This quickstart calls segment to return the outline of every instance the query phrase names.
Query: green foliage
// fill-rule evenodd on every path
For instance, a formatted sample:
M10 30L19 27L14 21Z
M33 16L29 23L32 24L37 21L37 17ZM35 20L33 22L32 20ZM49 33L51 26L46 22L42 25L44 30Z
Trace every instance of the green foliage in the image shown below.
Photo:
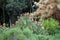
M14 27L16 28L11 28L7 30L3 31L2 35L1 33L0 35L0 37L1 35L0 40L54 40L55 39L56 40L60 40L60 35L59 37L60 34L55 34L55 36L50 35L46 35L44 34L45 35L40 34L38 35L33 33L33 31L28 28L28 27L23 29L22 31L19 27Z
M31 22L31 20L25 17L22 17L18 20L20 20L18 24L17 22L16 25L14 28L1 28L0 31L0 40L60 40L60 35L59 37L60 33L53 35L48 35L46 31L45 30L41 28L41 26L33 22Z
M42 21L44 25L43 25L46 30L47 30L49 34L55 34L57 31L58 26L59 27L58 23L55 19L51 18L48 20L44 20Z
M27 18L23 18L25 17L21 18L20 19L19 18L20 22L16 24L15 28L5 28L7 29L3 28L1 29L0 32L1 32L0 35L2 35L1 38L0 36L1 40L38 40L38 36L36 35L41 34L43 33L40 33L40 30L42 32L43 29L41 29L41 26L36 24L33 22L32 22ZM38 27L39 27L39 28L38 29Z
M14 27L16 28L12 28L2 32L5 32L1 34L0 33L1 38L0 36L0 40L37 40L38 38L37 39L34 33L33 35L33 30L32 32L29 28L25 28L22 30L18 27Z
M30 0L6 0L6 7L7 9L11 7L14 7L18 9L19 10L25 9L29 7L31 7L31 5Z
M55 34L55 40L60 40L60 32L59 34Z
M31 30L33 30L33 33L39 34L40 32L42 34L44 29L41 29L43 28L39 25L33 22L28 18L24 17L21 17L19 20L21 21L15 25L23 29L27 27Z

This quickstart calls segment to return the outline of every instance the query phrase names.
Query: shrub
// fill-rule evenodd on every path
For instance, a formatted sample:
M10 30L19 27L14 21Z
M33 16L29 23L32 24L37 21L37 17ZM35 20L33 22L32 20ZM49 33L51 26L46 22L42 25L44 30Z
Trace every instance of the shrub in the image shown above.
M59 34L55 34L55 37L54 35L50 35L46 34L45 30L42 29L40 25L36 24L33 22L32 22L27 18L20 18L20 20L19 18L20 22L16 24L17 25L13 28L1 28L0 31L0 40L60 40L60 35L59 37L60 33ZM43 33L44 33L44 34L43 35Z
M49 34L55 34L57 30L58 26L59 27L58 23L55 19L51 18L48 20L44 20L42 21L43 23L44 28L48 31Z

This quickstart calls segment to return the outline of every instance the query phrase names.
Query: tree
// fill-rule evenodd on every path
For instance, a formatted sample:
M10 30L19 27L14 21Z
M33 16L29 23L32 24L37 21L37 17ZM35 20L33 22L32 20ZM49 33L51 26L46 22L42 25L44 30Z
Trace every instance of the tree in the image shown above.
M6 20L8 20L8 23L9 22L15 24L15 22L17 18L17 17L20 13L22 10L22 12L28 10L26 11L30 11L31 6L32 8L31 1L32 0L6 0L5 7L6 12L7 16L5 16L9 18L7 19ZM10 22L8 19L12 20ZM14 19L14 23L13 21Z

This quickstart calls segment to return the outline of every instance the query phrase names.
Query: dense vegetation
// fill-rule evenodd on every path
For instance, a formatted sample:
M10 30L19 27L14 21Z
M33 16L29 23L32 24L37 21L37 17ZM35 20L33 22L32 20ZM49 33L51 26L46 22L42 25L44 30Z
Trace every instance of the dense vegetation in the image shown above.
M32 1L30 0L0 0L0 7L1 13L0 11L1 14L0 19L3 19L1 20L0 21L4 20L2 21L4 22L0 22L1 24L5 22L7 24L11 25L10 24L10 23L15 24L16 19L17 21L17 16L18 16L24 12L32 12L30 11L32 6L31 3L32 5ZM5 20L6 20L7 21L5 21ZM10 20L10 21L9 22L9 20ZM14 20L14 21L13 22L13 20Z
M39 12L40 10L36 12L36 14L34 15L32 14L33 18L32 18L33 20L30 19L30 17L27 17L27 16L20 16L19 19L16 17L23 13L26 12L26 14L29 14L28 16L30 16L30 14L29 14L30 12L32 12L32 6L33 6L33 4L34 4L32 0L0 0L0 10L3 10L2 12L0 11L1 15L0 17L3 16L3 18L0 18L1 21L0 22L1 23L2 20L1 19L5 20L6 23L8 24L5 26L4 24L2 27L0 27L0 40L60 40L60 26L58 25L58 21L56 19L50 17L51 18L47 17L47 19L44 18L44 19L42 18L42 20L40 18L37 18L37 17L40 17L41 15L39 15ZM11 26L9 27L9 26L7 26L8 25L10 24L10 21L12 24L15 23L15 21L17 21L16 24L14 26ZM44 13L44 15L42 14L42 16L46 17L44 15L45 15L45 12L42 11L42 13ZM39 0L34 0L35 2L38 2ZM49 13L53 11L49 11ZM41 8L45 9L44 7ZM35 18L36 15L37 17ZM28 11L29 13L27 13ZM38 21L36 21L37 19ZM50 8L47 8L50 9ZM2 19L5 18L5 19ZM3 13L5 13L3 14ZM37 15L38 14L38 16ZM58 17L57 17L59 19ZM16 19L18 19L16 20ZM33 3L33 4L32 4ZM44 3L43 3L44 4ZM47 12L48 13L48 12ZM5 14L5 15L4 15ZM47 15L46 15L47 16ZM39 20L38 19L39 19ZM11 22L12 21L12 22ZM42 22L42 23L41 22ZM7 27L6 27L7 26Z
M60 36L59 35L60 35L60 33L59 30L57 29L58 28L58 26L54 19L50 19L50 21L46 20L44 22L46 22L46 23L44 23L45 25L43 27L45 27L43 30L42 26L40 26L39 24L36 24L37 23L31 22L31 20L29 18L24 18L23 17L18 20L21 20L18 23L17 22L15 27L12 27L12 28L6 28L6 27L2 27L2 28L0 28L0 40L60 40ZM45 29L46 28L50 27L49 31L48 29L47 30ZM56 23L51 25L51 23ZM50 25L47 25L50 22ZM46 27L46 25L48 26ZM54 32L56 32L54 33ZM46 21L47 21L47 22ZM50 21L51 21L51 22ZM53 28L54 27L54 28ZM53 29L52 28L53 28ZM52 33L52 34L51 34Z

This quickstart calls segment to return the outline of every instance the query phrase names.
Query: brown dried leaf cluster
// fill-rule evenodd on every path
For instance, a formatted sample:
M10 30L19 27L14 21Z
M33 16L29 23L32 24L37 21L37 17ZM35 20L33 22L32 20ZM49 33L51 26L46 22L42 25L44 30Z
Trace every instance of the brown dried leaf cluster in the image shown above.
M36 17L34 16L39 16L41 18L46 18L50 17L53 13L53 8L57 6L57 4L56 0L40 0L37 4L35 1L35 4L40 8L36 9L38 10L34 12L31 16Z

